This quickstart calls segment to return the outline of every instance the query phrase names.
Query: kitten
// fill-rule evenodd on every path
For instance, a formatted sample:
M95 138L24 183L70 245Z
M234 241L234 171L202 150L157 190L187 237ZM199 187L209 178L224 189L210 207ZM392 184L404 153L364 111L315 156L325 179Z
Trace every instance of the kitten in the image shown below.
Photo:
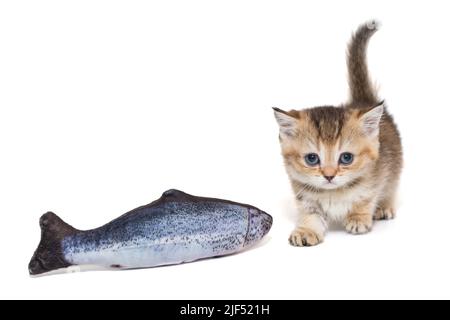
M289 240L293 246L313 246L322 242L330 220L341 221L350 234L363 234L371 231L373 220L390 219L395 218L395 197L402 165L402 151L399 133L384 103L377 98L377 94L370 80L366 60L366 49L369 39L378 29L377 22L370 22L359 27L349 43L347 64L349 75L350 101L338 107L325 106L296 111L292 110L288 112L274 107L275 116L280 128L279 138L287 172L294 190L300 213L300 222L292 233Z

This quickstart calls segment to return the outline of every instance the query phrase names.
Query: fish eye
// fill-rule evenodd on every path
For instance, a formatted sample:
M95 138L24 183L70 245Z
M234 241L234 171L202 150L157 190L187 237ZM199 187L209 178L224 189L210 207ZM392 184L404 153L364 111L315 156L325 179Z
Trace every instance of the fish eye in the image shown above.
M306 164L310 166L315 166L319 164L320 163L320 159L318 155L315 153L310 153L306 155L305 155L304 159L305 159Z
M339 163L345 165L349 165L353 162L354 158L354 156L353 154L348 152L345 152L341 154L339 159Z

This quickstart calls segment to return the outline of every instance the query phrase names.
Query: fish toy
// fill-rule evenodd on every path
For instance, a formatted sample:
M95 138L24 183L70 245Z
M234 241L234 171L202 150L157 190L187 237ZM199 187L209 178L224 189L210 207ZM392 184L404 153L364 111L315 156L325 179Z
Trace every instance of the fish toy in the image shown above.
M253 206L225 200L193 196L178 190L165 191L159 199L147 205L139 207L98 228L86 231L80 231L67 224L52 212L47 212L40 218L41 240L29 264L29 273L33 276L48 274L93 270L116 270L144 268L177 264L208 258L228 255L239 252L257 243L269 232L273 221L271 216Z

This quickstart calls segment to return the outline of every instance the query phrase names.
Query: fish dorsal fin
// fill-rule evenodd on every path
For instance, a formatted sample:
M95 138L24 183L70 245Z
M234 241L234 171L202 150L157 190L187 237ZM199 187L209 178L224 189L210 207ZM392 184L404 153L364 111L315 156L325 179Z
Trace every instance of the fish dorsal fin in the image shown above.
M176 200L188 197L190 196L184 192L181 191L176 189L169 189L162 194L162 198L165 199L172 199Z

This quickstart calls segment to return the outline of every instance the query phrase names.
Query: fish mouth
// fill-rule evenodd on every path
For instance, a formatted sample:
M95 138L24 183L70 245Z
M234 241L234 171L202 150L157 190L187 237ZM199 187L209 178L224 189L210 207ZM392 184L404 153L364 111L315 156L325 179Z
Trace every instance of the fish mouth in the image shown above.
M248 211L248 228L244 243L244 247L250 246L254 244L263 238L270 230L272 226L273 220L272 216L261 210L254 208L249 208Z
M267 213L263 211L260 211L262 229L263 229L265 235L269 232L272 226L273 222L273 217Z

